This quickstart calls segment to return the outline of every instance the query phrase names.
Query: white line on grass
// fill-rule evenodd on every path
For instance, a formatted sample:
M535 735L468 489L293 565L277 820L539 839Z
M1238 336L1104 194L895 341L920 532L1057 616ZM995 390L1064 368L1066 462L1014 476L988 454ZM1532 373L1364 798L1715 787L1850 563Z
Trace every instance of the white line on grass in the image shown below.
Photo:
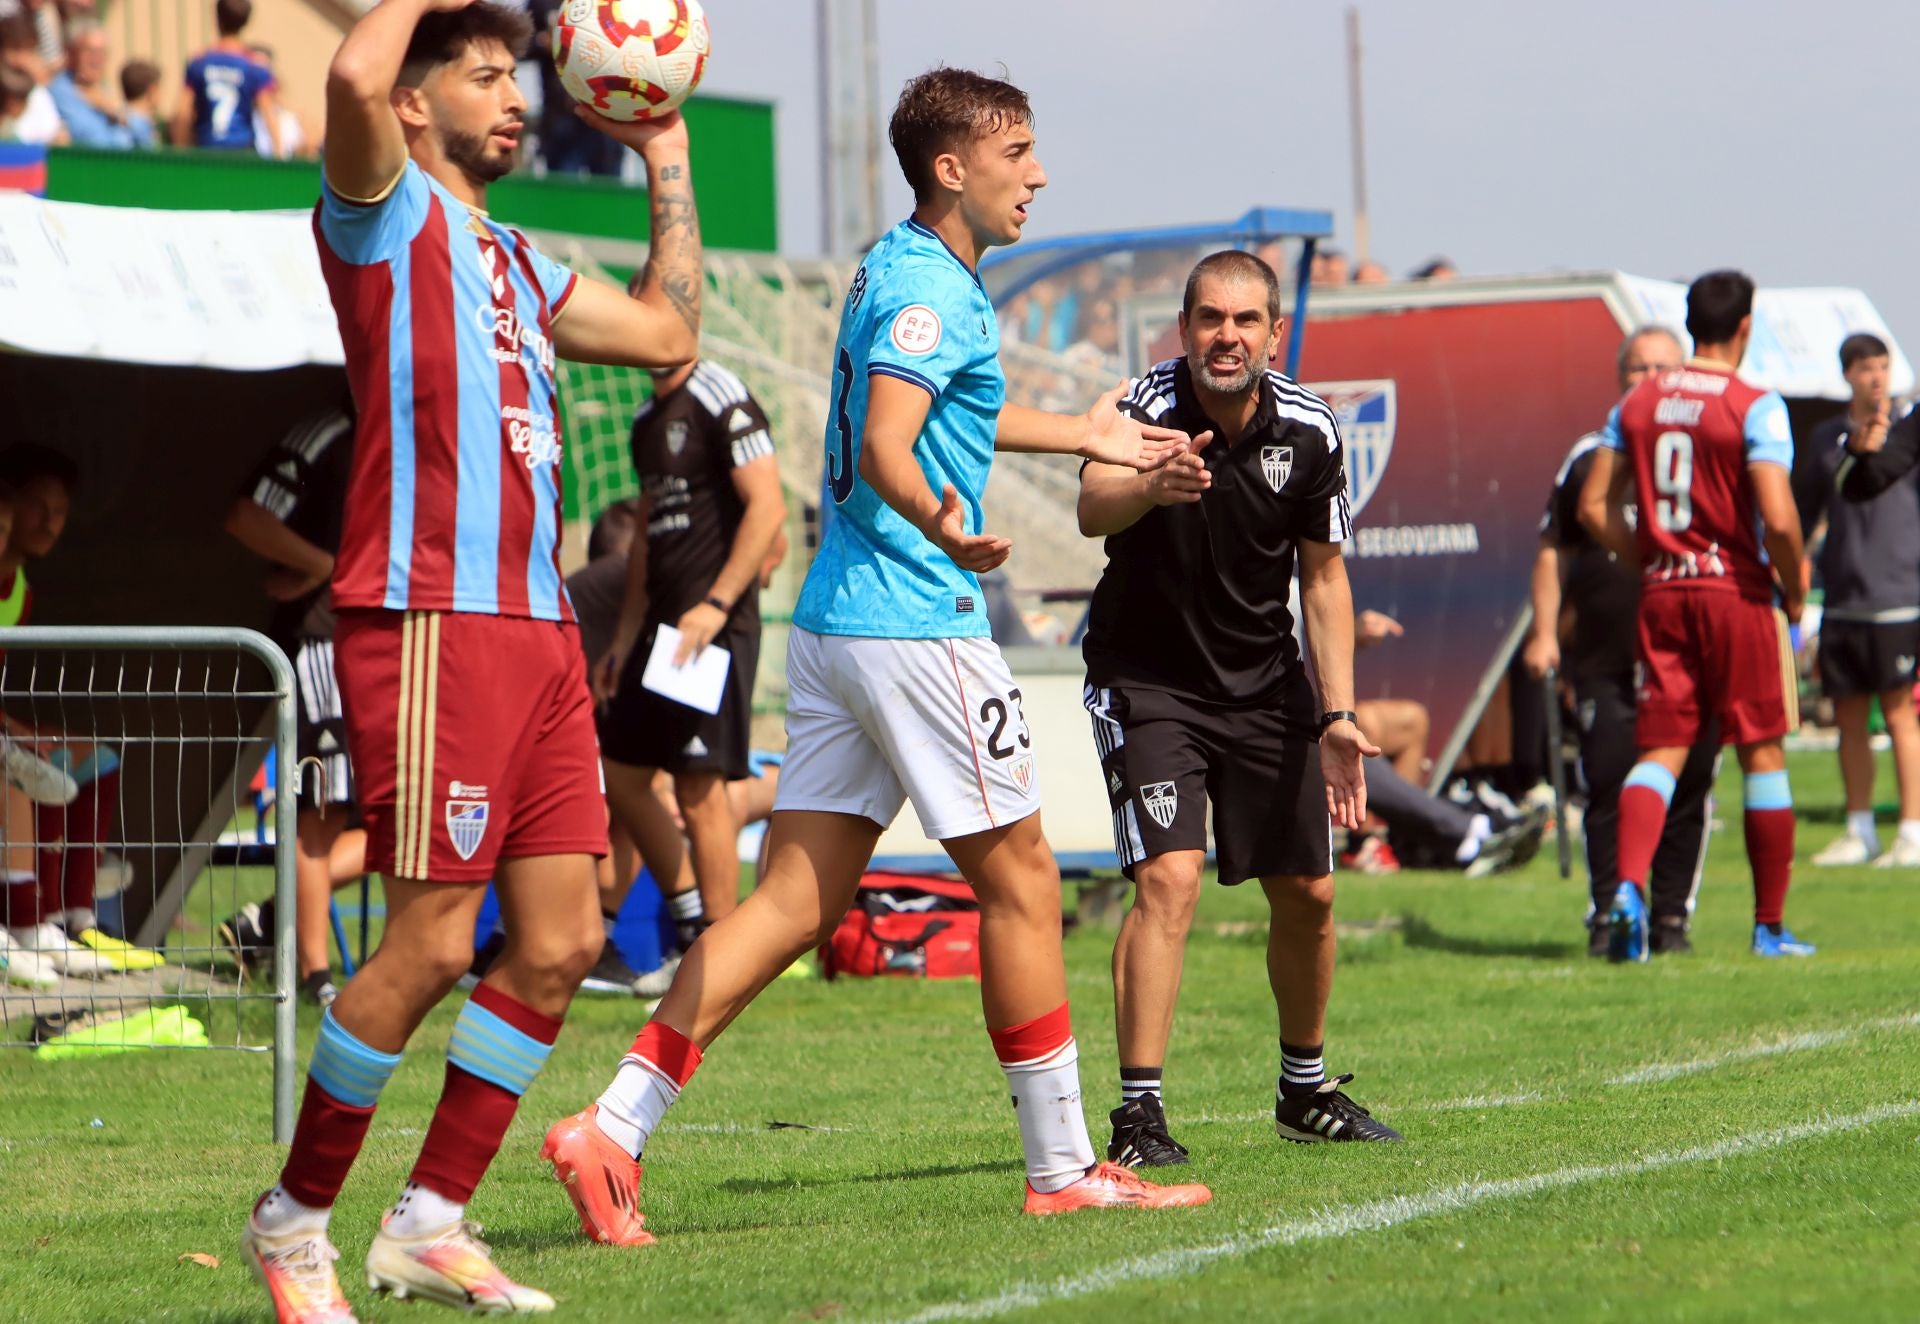
M1649 1155L1630 1162L1577 1166L1505 1180L1464 1182L1418 1194L1397 1196L1363 1204L1326 1208L1305 1217L1210 1244L1124 1259L1084 1274L1025 1284L993 1297L944 1303L905 1318L902 1324L925 1324L952 1319L982 1319L1104 1291L1132 1282L1195 1274L1218 1262L1238 1259L1265 1249L1388 1229L1413 1221L1552 1190L1762 1152L1806 1140L1864 1128L1884 1121L1920 1115L1920 1101L1884 1105L1854 1114L1730 1137L1710 1144Z
M1681 1062L1653 1064L1608 1078L1608 1085L1629 1085L1655 1083L1710 1070L1734 1063L1823 1048L1848 1041L1871 1031L1914 1028L1920 1025L1920 1013L1868 1021L1857 1027L1807 1032Z

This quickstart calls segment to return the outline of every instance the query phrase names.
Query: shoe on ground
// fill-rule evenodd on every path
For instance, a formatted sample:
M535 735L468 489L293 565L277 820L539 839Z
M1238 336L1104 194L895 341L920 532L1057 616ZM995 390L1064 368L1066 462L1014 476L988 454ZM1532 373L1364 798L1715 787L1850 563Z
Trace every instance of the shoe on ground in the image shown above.
M1466 877L1479 878L1507 871L1529 862L1537 853L1551 814L1549 810L1535 806L1496 831L1483 842L1479 852L1466 867Z
M1606 915L1595 916L1589 924L1589 941L1587 947L1588 958L1606 958L1609 954L1611 927Z
M269 967L273 955L272 902L248 903L218 925L219 941L230 952L243 973L251 974Z
M7 780L20 789L32 803L62 807L71 803L79 793L78 784L68 772L46 761L8 737L0 736L0 765Z
M301 999L324 1010L330 1007L338 995L338 989L332 979L330 970L315 970L302 977L299 982L298 993Z
M660 967L632 979L629 990L635 998L654 999L663 997L670 988L683 958L680 953L667 958Z
M551 1313L556 1303L547 1294L509 1280L492 1261L490 1248L479 1239L480 1225L464 1219L439 1230L413 1237L401 1237L390 1232L391 1213L384 1217L366 1260L367 1285L372 1291L390 1293L398 1300L418 1298L452 1306L477 1315L526 1315Z
M1342 869L1366 875L1384 876L1398 873L1402 867L1395 853L1385 838L1377 835L1368 835L1361 838L1352 850L1343 854L1340 861Z
M1394 1129L1373 1118L1369 1110L1358 1104L1340 1089L1355 1077L1349 1073L1325 1080L1311 1094L1277 1095L1275 1111L1276 1132L1281 1138L1300 1143L1361 1141L1400 1142L1405 1138Z
M93 921L93 917L89 912L85 926L69 926L74 941L96 953L116 971L142 971L155 969L165 965L165 958L157 951L139 947L103 932Z
M1184 1165L1190 1162L1189 1152L1169 1135L1163 1102L1157 1095L1147 1094L1126 1102L1109 1114L1114 1134L1107 1148L1107 1159L1130 1169Z
M334 1265L340 1254L321 1230L295 1230L275 1237L258 1229L250 1217L241 1242L242 1255L257 1280L267 1289L274 1306L277 1324L356 1324L356 1318L339 1285Z
M1872 862L1873 867L1881 869L1920 867L1920 843L1903 836L1896 836L1888 850L1875 858Z
M1130 1169L1113 1162L1101 1162L1085 1176L1056 1192L1040 1193L1028 1183L1023 1211L1029 1215L1044 1216L1074 1212L1080 1209L1122 1207L1145 1208L1193 1207L1207 1203L1213 1194L1208 1187L1200 1184L1161 1185L1146 1181Z
M37 952L21 948L14 943L8 930L0 927L0 982L32 989L54 989L60 984L59 975L51 963Z
M1850 830L1834 839L1811 857L1811 863L1817 866L1828 867L1860 866L1872 862L1879 854L1878 844L1864 841Z
M113 972L112 964L99 953L73 942L63 930L51 922L9 929L9 934L14 947L36 953L57 971L68 976L94 978Z
M1655 920L1650 932L1650 950L1653 955L1684 955L1693 953L1694 948L1691 942L1686 921L1683 917L1661 916Z
M635 996L633 985L639 976L627 964L610 937L604 944L600 955L594 966L582 980L580 991L625 996Z
M1649 918L1645 902L1638 887L1629 881L1618 885L1608 916L1610 935L1608 959L1616 963L1648 961L1650 955L1648 930Z
M1783 924L1778 934L1771 932L1765 924L1756 924L1753 935L1752 951L1755 956L1767 958L1792 957L1810 957L1817 952L1815 945L1799 940Z
M595 1242L608 1245L641 1246L652 1244L655 1239L647 1230L637 1201L644 1170L638 1160L600 1130L595 1121L598 1104L555 1124L547 1133L539 1156L553 1166L555 1178L562 1184L575 1209L583 1233Z

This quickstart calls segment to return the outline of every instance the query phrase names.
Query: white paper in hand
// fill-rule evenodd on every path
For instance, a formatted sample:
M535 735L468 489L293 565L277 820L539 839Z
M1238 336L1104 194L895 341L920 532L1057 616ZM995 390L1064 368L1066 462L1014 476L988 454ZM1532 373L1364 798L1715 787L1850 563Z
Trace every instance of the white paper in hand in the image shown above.
M663 696L711 715L718 713L730 671L730 650L710 644L683 667L674 667L673 660L683 637L675 627L663 624L659 628L641 679L644 687Z

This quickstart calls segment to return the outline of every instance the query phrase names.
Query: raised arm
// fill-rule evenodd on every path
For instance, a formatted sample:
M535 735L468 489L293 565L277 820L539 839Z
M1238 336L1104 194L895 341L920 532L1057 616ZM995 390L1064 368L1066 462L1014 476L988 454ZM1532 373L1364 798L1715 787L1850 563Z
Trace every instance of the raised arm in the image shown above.
M1841 498L1851 501L1870 500L1902 479L1920 463L1920 409L1915 409L1889 430L1883 426L1860 429L1849 439L1836 476L1836 489Z
M701 236L691 181L686 127L678 114L630 124L614 122L578 106L575 112L601 131L639 152L647 168L651 232L647 264L624 295L608 286L583 280L553 326L558 354L575 361L650 368L671 367L691 361L697 354L703 281Z
M1214 433L1207 432L1192 440L1189 449L1177 454L1157 468L1145 474L1127 466L1089 461L1081 470L1077 514L1080 531L1087 537L1105 537L1125 530L1156 506L1197 503L1211 487L1211 474L1198 452L1212 440Z
M1144 422L1120 410L1119 401L1126 388L1124 384L1103 394L1084 415L1062 415L1016 405L1004 405L998 419L994 449L1010 452L1068 454L1144 472L1154 470L1189 447L1186 433Z
M402 126L390 103L409 42L421 17L430 12L464 9L472 0L382 0L352 27L333 57L326 80L326 119L323 166L325 180L336 194L350 201L374 201L391 186L404 168L408 153Z
M1353 711L1355 700L1353 681L1354 621L1351 592L1339 543L1299 541L1300 602L1323 712ZM1322 770L1326 782L1329 813L1337 824L1349 828L1360 828L1366 815L1366 793L1363 757L1380 755L1381 750L1370 742L1353 722L1345 719L1329 724L1321 734Z

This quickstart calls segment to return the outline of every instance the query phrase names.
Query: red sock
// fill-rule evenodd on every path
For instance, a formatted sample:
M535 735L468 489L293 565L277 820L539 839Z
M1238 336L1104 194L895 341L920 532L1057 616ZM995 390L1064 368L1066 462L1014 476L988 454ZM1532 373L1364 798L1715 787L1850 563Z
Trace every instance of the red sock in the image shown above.
M1621 790L1618 803L1618 867L1620 881L1636 883L1645 894L1653 858L1660 843L1668 808L1667 802L1651 787L1630 783Z
M556 1040L562 1023L483 983L474 989L454 1033L442 1095L409 1180L455 1203L466 1204L501 1146L531 1072L517 1090L475 1073L492 1069L500 1034L514 1032L548 1049Z
M1041 1060L1054 1054L1072 1038L1070 1023L1069 1004L1063 1002L1058 1008L1034 1019L1000 1029L988 1029L998 1059L1003 1066Z
M61 887L61 909L94 909L100 845L110 838L117 807L119 771L115 769L99 776L81 788L79 797L69 808L67 835L68 849Z
M0 891L5 903L5 922L8 927L21 928L36 926L44 919L39 881L35 876L22 879L13 879L6 881Z
M658 1074L672 1081L677 1089L684 1089L702 1060L704 1054L696 1044L677 1030L656 1020L650 1020L638 1034L627 1056L639 1059Z
M1755 923L1760 924L1782 923L1784 902L1789 889L1795 836L1795 814L1791 808L1748 810L1744 814L1745 841L1752 872L1755 901Z
M315 1081L309 1079L293 1142L279 1183L299 1204L329 1209L335 1202L353 1162L361 1148L375 1111L374 1106L355 1107L339 1102Z

